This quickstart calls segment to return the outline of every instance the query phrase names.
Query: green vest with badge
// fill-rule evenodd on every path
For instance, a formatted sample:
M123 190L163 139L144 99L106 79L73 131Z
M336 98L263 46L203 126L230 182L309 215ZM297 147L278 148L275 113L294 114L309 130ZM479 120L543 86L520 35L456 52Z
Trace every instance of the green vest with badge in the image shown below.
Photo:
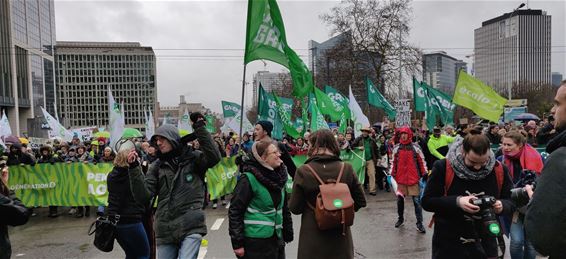
M249 180L254 196L250 202L244 215L244 236L254 238L267 238L272 237L275 231L278 238L282 238L283 214L283 207L285 196L285 188L282 188L281 193L281 200L276 209L268 189L259 182L252 173L246 172L245 174Z

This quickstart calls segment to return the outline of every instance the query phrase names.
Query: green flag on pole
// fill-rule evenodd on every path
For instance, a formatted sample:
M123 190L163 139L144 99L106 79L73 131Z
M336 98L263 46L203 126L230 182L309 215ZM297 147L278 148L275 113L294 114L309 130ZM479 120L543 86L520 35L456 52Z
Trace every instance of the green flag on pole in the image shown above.
M345 97L345 96L338 92L338 90L330 86L326 85L324 88L324 92L333 100L339 103L343 106L345 107L345 112L341 114L338 131L345 134L346 132L348 121L349 120L351 116L351 112L348 106L349 102L348 98Z
M447 94L443 92L428 86L425 82L421 82L421 87L425 89L426 97L427 102L431 102L431 106L432 105L438 109L439 115L444 125L448 124L453 125L454 114L455 106L452 102L452 98Z
M426 90L421 84L414 76L413 78L413 93L414 99L415 111L419 111L424 112L426 111Z
M368 99L368 103L373 106L384 110L390 120L394 120L396 116L396 112L395 109L385 98L375 87L369 78L366 78L366 82Z
M206 128L208 132L212 134L216 133L216 125L215 127L216 121L216 117L212 115L205 115L206 121Z
M283 20L278 6L276 0L248 0L248 9L246 35L246 43L244 61L245 64L255 60L262 59L270 60L288 68L290 72L293 83L293 88L292 95L299 97L303 97L313 90L313 78L307 67L299 57L287 44Z
M332 121L336 121L340 120L343 114L346 113L346 109L343 105L336 101L332 99L325 93L319 89L315 87L314 90L315 95L317 104L319 109L322 114L330 116Z
M454 103L470 109L479 116L494 122L498 122L500 117L503 112L504 106L507 102L507 100L499 95L491 88L479 80L469 75L461 70L459 74L455 92L453 99Z
M325 120L324 117L319 110L318 106L316 104L316 99L311 93L310 101L309 105L311 113L311 119L310 126L311 132L314 132L320 129L329 129L328 125Z
M300 134L294 126L290 119L291 115L286 109L285 111L284 105L280 99L277 95L273 93L273 96L276 103L277 110L285 131L288 135L296 139L296 138L300 137Z

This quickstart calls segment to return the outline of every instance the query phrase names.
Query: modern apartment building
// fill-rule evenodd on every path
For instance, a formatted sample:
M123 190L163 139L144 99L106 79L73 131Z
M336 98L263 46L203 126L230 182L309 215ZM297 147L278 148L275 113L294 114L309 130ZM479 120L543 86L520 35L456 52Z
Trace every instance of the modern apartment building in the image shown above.
M500 94L506 97L513 97L513 92L521 91L522 92L536 90L537 85L551 83L551 17L543 10L528 10L517 10L483 22L481 27L475 30L474 40L475 76L480 80L492 87Z
M423 81L434 88L438 89L452 96L457 81L457 77L460 69L467 71L467 64L464 62L448 55L444 50L423 55Z
M146 108L155 113L157 100L156 79L156 58L152 47L142 46L135 42L70 42L58 41L56 45L56 55L57 95L59 116L64 125L68 127L84 127L93 126L104 127L108 125L108 88L110 88L116 102L124 104L126 126L144 130L145 117L144 112Z

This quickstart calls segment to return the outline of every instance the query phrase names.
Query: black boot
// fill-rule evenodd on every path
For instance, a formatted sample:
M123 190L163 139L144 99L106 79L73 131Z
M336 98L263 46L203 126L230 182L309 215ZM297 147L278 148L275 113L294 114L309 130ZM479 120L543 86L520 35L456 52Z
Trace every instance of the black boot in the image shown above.
M400 227L404 222L404 200L403 198L398 196L397 204L398 216L398 220L395 225L396 228Z

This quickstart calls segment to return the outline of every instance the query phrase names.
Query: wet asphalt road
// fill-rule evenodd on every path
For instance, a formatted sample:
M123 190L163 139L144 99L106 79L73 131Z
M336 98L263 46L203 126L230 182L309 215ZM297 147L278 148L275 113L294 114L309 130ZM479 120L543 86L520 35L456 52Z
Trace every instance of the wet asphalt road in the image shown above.
M421 234L416 231L414 211L412 201L406 199L405 212L405 224L398 229L393 227L397 217L395 198L392 193L378 192L378 196L368 196L368 206L356 213L355 221L352 229L356 258L431 258L431 248L432 230L427 228L427 234ZM13 249L12 258L19 259L30 258L125 258L124 254L117 242L113 252L109 253L100 252L92 244L93 237L87 235L87 230L95 217L75 219L66 214L54 219L47 218L47 209L38 209L39 215L32 218L27 225L11 229L10 233ZM227 209L222 206L215 210L207 208L207 225L210 233L204 238L208 240L208 246L201 248L200 258L234 258L228 234L228 228ZM287 245L286 251L287 258L296 258L298 244L297 240ZM298 238L300 226L300 216L294 216L295 238ZM425 226L429 221L432 214L424 212Z

